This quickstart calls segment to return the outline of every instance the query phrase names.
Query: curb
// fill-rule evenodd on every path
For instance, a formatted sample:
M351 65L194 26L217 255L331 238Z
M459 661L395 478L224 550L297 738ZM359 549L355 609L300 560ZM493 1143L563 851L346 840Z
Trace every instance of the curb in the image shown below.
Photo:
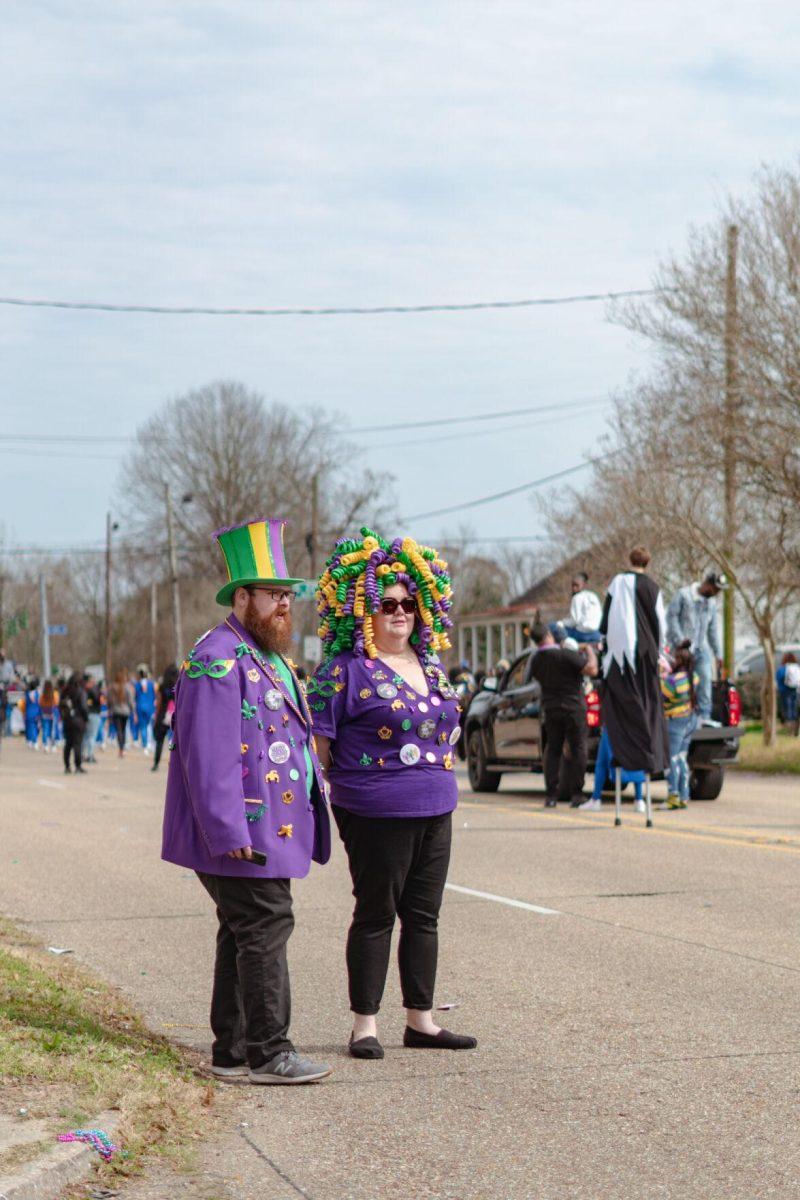
M83 1143L59 1143L54 1141L54 1149L43 1156L25 1165L14 1175L0 1178L0 1200L59 1200L68 1185L82 1181L90 1175L93 1163L100 1158L93 1146ZM92 1128L100 1128L112 1135L121 1118L119 1112L105 1112L87 1125Z

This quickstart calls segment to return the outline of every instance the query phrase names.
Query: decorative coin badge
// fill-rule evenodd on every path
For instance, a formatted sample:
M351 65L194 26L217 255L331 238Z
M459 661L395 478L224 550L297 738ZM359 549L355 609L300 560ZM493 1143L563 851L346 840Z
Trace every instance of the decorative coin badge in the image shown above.
M273 763L282 764L286 762L290 756L290 747L286 742L278 741L269 746L268 753L268 757Z
M396 686L389 682L385 682L379 684L376 690L379 697L386 700L394 700L398 693Z
M411 743L407 743L401 749L399 755L400 760L403 764L408 766L417 764L421 757L421 752L419 747L415 744Z
M283 703L283 696L281 692L275 689L269 689L264 696L264 702L267 708L274 711L280 708Z
M420 723L417 728L417 734L422 740L426 740L432 737L436 730L436 723L432 720L428 719Z
M449 744L454 745L460 740L462 733L461 726L456 726L451 732L449 738Z

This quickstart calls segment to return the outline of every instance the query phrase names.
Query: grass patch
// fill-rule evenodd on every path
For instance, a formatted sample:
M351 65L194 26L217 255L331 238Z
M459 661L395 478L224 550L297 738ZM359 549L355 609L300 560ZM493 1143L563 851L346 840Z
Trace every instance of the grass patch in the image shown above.
M760 723L748 724L747 731L741 739L738 759L731 769L758 772L768 774L800 774L800 738L794 738L784 729L779 729L776 745L766 748L762 741L762 727Z
M120 1110L120 1121L112 1139L127 1152L100 1169L105 1173L129 1174L138 1170L147 1153L166 1154L175 1162L201 1133L213 1095L213 1087L199 1077L190 1055L147 1028L141 1017L119 993L78 966L53 957L6 920L0 921L0 1091L32 1095L31 1115L54 1119L54 1127L64 1131L86 1123L105 1110Z

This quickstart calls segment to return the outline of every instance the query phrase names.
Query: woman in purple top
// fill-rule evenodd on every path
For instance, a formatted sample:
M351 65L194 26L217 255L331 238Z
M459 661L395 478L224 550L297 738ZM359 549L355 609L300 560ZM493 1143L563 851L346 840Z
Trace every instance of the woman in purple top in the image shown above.
M366 528L360 540L340 539L320 581L318 593L326 660L307 687L320 759L327 771L333 813L349 859L355 905L346 952L353 1026L348 1049L355 1058L383 1058L376 1022L386 978L394 919L400 917L399 969L406 1016L405 1047L463 1049L476 1047L476 1040L439 1028L431 1018L438 951L438 918L449 864L452 814L458 800L453 751L460 734L458 702L436 654L447 646L451 592L446 566L435 553L408 538L387 542Z

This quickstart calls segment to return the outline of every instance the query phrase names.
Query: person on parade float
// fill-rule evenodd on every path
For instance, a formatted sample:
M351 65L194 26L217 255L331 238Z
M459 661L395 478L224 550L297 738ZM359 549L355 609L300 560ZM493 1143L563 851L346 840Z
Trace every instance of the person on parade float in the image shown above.
M219 924L210 1020L214 1036L211 1071L220 1078L243 1077L256 1084L303 1084L326 1078L331 1068L300 1057L289 1038L290 992L286 948L293 926L291 879L306 877L312 860L325 864L330 856L329 820L307 702L287 653L291 644L293 587L300 581L288 576L283 549L284 520L253 520L215 533L228 569L228 581L215 597L219 604L232 608L225 620L200 638L183 664L176 686L163 832L162 858L195 871L216 905Z
M320 756L330 784L332 809L348 857L355 903L346 949L350 1004L354 1016L348 1051L355 1058L383 1059L376 1023L388 967L392 932L396 917L400 918L399 969L406 1023L402 1044L408 1048L471 1049L477 1040L439 1028L431 1018L438 951L438 919L450 856L452 812L458 803L453 750L460 734L458 701L436 654L446 648L452 592L446 566L433 551L406 537L389 542L365 527L359 539L340 538L319 582L317 595L325 660L307 686Z

